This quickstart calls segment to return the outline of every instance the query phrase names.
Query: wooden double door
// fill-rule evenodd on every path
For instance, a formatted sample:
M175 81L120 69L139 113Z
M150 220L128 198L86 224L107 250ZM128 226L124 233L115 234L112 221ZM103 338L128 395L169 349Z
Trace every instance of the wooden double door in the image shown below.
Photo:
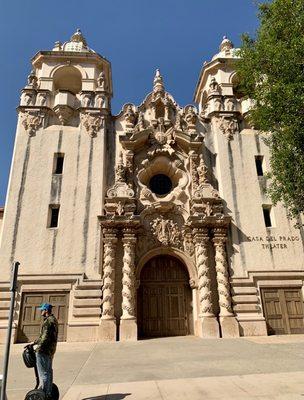
M301 290L297 288L266 288L262 290L262 295L264 311L264 314L266 321L269 334L295 334L304 333L304 323L303 302L301 292Z
M138 294L137 314L138 318L139 337L145 338L152 337L179 336L189 335L190 331L190 326L192 318L191 301L191 290L189 284L189 276L185 266L176 258L168 256L157 256L150 260L143 268L140 278L141 283Z
M39 306L43 303L49 303L53 305L53 309L52 311L58 322L58 341L66 341L66 330L68 314L68 292L57 292L49 293L45 292L37 293L33 292L31 293L23 293L22 299L17 341L20 342L31 342L38 338L43 320L41 316L41 310L39 310Z

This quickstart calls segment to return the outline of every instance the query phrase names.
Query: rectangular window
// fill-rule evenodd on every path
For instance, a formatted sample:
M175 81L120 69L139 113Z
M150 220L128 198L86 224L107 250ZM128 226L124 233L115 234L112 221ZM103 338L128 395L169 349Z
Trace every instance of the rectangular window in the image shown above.
M58 226L59 214L59 210L60 206L58 205L50 205L49 210L49 220L48 227L51 228L57 228Z
M273 225L272 226L271 211L271 206L263 206L263 213L265 225L267 227L272 227Z
M60 153L55 153L54 157L54 161L53 174L62 174L63 172L64 154Z
M260 155L256 156L255 155L255 159L257 174L258 176L262 176L264 175L263 170L263 159L264 157Z

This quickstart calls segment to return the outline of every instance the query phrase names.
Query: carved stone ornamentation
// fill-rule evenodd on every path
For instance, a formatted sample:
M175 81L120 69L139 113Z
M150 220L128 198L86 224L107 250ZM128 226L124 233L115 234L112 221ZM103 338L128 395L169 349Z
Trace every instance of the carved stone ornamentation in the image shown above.
M165 218L161 216L160 218L157 218L151 222L150 226L153 233L159 242L165 246L172 245L176 247L180 246L181 237L181 233L179 228L177 224L171 220Z
M81 114L81 120L82 124L86 131L91 137L95 137L102 126L103 124L103 119L101 115L100 114L82 113Z
M131 233L124 233L123 239L122 239L124 251L123 259L123 263L122 294L122 319L135 319L135 252L136 238L135 234Z
M226 118L223 116L219 119L218 124L219 128L222 133L224 134L228 141L232 140L234 136L234 135L238 130L238 124L236 119L232 118Z
M115 262L116 255L115 252L117 240L116 233L113 229L113 231L105 230L104 232L103 247L104 245L103 266L103 276L102 299L102 319L114 319L114 298Z
M208 230L204 228L199 229L194 230L196 262L198 274L198 284L200 307L200 317L209 317L214 315L212 310L211 289L211 285L209 276L208 257L208 243L209 239L208 234Z
M228 316L232 315L231 297L230 292L230 288L226 250L225 244L226 240L226 231L223 229L217 228L219 229L214 229L214 236L213 241L215 249L215 258L217 279L219 299L220 311L220 316Z
M188 253L191 256L193 256L195 251L195 247L191 233L185 233L184 236L184 243L183 241L184 247L184 251Z
M27 132L29 136L34 136L39 127L41 126L43 119L44 116L40 114L40 113L36 111L37 112L23 112L21 115L21 122L24 128Z

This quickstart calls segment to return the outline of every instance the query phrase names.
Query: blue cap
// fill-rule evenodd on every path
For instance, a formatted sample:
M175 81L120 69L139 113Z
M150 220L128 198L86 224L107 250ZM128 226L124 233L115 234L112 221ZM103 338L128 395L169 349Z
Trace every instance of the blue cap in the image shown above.
M52 308L52 305L48 303L43 303L39 308L40 310L45 311L51 312Z

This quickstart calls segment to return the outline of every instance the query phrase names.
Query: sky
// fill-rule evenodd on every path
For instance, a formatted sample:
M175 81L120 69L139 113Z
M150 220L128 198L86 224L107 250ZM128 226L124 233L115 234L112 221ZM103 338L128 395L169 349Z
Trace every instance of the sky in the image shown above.
M0 77L2 91L0 112L1 130L0 161L0 206L4 206L14 142L17 116L16 111L20 96L20 90L25 86L27 76L31 69L30 60L38 50L51 50L57 40L63 42L68 40L77 28L81 29L89 46L111 62L114 93L112 104L112 113L117 115L125 102L140 104L146 95L151 91L155 69L159 68L163 76L166 90L172 94L179 105L184 106L193 102L193 94L202 64L218 52L218 48L223 36L227 35L238 48L242 32L254 35L258 25L257 10L253 0L90 0L86 1L74 0L54 0L45 2L36 0L24 1L11 0L2 2L0 21L1 52Z

